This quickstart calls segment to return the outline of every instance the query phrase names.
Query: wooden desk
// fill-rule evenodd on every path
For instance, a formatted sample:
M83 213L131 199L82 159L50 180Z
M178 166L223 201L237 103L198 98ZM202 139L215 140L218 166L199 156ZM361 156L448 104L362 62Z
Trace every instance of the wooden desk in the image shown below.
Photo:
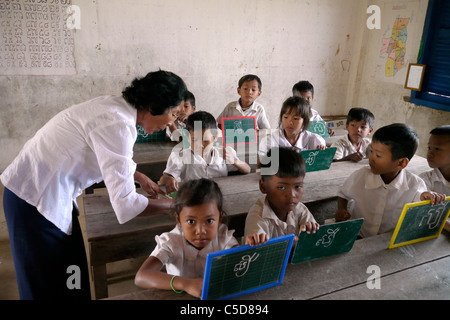
M288 264L282 285L241 296L235 299L242 300L295 300L316 299L320 300L333 299L443 299L450 297L449 273L450 267L450 235L446 233L441 234L439 238L392 249L387 248L393 233L387 233L356 241L350 252L325 258L309 261L294 265ZM179 294L167 290L147 289L132 293L110 298L112 300L198 300L185 293ZM368 272L368 266L378 266L380 271L380 289L369 289L367 283L374 272Z
M90 261L96 297L98 299L108 297L106 263L142 256L149 255L155 244L154 237L173 228L176 220L168 214L146 217L137 217L122 225L119 224L106 194L92 194L83 196L83 204L86 222L86 231L89 248ZM368 160L364 160L358 163L346 162L332 163L330 170L307 173L305 179L305 188L302 200L308 207L321 225L326 218L331 218L337 208L336 199L337 190L351 173L368 164ZM230 219L229 224L230 229L236 229L235 234L237 238L243 235L245 223L245 217L248 210L262 195L259 189L259 173L251 173L247 175L228 176L215 179L222 191L224 198L224 209ZM415 156L407 167L411 172L419 173L429 169L426 159Z

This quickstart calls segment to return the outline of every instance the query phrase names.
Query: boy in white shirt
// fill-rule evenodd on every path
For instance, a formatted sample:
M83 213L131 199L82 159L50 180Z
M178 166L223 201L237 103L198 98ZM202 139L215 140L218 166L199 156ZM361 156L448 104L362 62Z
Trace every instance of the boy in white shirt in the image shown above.
M177 117L173 123L167 126L166 131L168 138L173 141L181 141L182 137L182 131L186 126L186 122L189 115L196 111L196 106L195 97L190 91L186 91L184 98L184 102L182 106L177 113Z
M334 157L334 161L349 161L358 162L367 157L371 141L368 137L373 130L374 116L368 109L362 108L353 108L349 110L346 123L346 129L349 133L332 144L331 147L336 147L337 149Z
M259 199L250 209L246 218L245 229L246 244L257 245L265 242L269 239L289 234L293 234L297 237L301 231L314 232L320 228L318 224L306 206L300 202L303 194L303 182L305 175L305 163L300 153L293 148L276 147L269 150L266 156L261 159L261 178L259 183L261 192L267 195Z
M240 97L239 101L230 102L224 109L217 119L220 129L221 127L221 119L225 117L231 117L254 116L256 117L257 130L266 129L270 129L270 125L263 106L255 101L262 93L262 83L259 77L255 75L249 74L244 76L239 80L238 85L237 92Z
M425 183L422 179L404 169L414 155L419 141L417 135L412 128L405 124L396 123L381 128L375 132L372 140L371 151L369 155L369 167L362 168L352 174L345 182L338 192L338 210L335 215L336 221L342 221L351 218L365 218L361 231L361 236L366 237L387 232L394 230L403 208L406 203L431 200L432 204L438 204L444 200L444 196L427 190Z
M299 96L304 98L307 99L311 106L310 113L310 121L322 121L323 119L320 115L318 111L312 108L312 104L314 99L314 88L312 84L308 81L303 80L305 81L300 81L295 84L292 89L293 96ZM335 132L332 128L328 128L328 131L330 136L334 136Z
M199 111L193 113L187 118L186 129L189 133L190 148L183 148L181 143L175 146L168 159L165 171L160 179L159 184L165 186L167 194L178 190L178 183L187 180L203 178L214 178L228 175L228 171L238 170L242 173L248 173L252 170L249 165L238 158L235 150L229 147L221 149L214 147L214 143L217 138L217 125L216 121L212 115L205 111Z
M431 136L429 137L427 159L429 165L433 170L425 172L419 175L425 182L429 190L445 194L450 197L450 125L444 125L434 129L430 132Z

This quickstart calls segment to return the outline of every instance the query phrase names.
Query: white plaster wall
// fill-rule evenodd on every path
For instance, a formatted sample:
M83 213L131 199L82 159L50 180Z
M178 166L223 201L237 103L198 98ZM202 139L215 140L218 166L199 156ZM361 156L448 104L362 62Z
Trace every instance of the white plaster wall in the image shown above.
M218 115L227 103L238 98L236 90L238 80L243 74L252 73L259 75L263 83L263 92L258 101L264 105L272 126L276 127L282 101L289 96L294 83L303 79L311 81L316 90L314 107L323 115L338 115L346 113L351 101L365 99L363 95L353 97L358 68L360 46L367 16L365 1L355 0L276 0L229 0L72 0L81 10L81 29L75 32L75 57L77 68L77 76L0 76L0 171L4 170L27 140L56 113L73 104L104 94L118 94L135 77L160 68L172 71L184 78L189 88L196 96L198 109L210 111L214 116Z
M352 102L348 104L357 107L365 107L371 110L375 116L375 129L388 124L396 122L406 123L413 127L418 134L420 142L417 155L426 156L427 145L430 131L435 127L446 124L450 124L450 112L441 111L405 102L405 98L410 97L411 91L404 88L407 72L407 63L417 63L418 56L428 2L428 0L395 1L387 0L368 0L367 4L375 4L381 8L381 30L364 30L358 69L354 84L350 84L354 89ZM396 73L394 77L386 77L384 73L386 58L379 53L382 46L381 39L392 30L394 21L396 16L401 17L407 17L411 19L407 27L408 35L406 45L405 67Z

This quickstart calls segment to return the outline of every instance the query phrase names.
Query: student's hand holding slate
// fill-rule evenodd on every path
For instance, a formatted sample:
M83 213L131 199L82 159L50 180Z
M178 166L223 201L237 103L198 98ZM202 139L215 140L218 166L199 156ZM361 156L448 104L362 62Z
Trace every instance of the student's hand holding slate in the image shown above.
M255 233L252 235L250 235L246 236L245 243L251 246L255 246L260 245L266 243L269 239L267 234L263 233L259 234Z
M305 225L301 225L299 229L299 233L304 232L308 233L308 234L312 233L316 233L316 232L319 228L319 224L316 222L306 222L306 224ZM297 235L296 238L298 237Z
M444 201L446 197L446 195L437 193L437 192L428 191L422 193L420 199L422 201L431 200L431 204L433 205L436 205Z

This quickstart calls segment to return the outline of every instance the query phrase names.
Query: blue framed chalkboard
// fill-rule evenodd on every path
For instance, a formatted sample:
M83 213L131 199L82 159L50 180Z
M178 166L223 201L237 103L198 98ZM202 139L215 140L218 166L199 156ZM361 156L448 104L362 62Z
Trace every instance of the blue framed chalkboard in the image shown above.
M298 239L292 258L291 263L295 264L307 261L343 253L350 251L358 235L364 220L363 217L359 219L351 220L324 225L320 226L319 230L314 233L309 234L305 232L300 232Z
M310 121L309 125L307 130L311 132L319 135L323 137L324 138L326 138L330 137L328 130L327 124L322 120L318 121Z
M221 124L223 140L223 146L229 145L242 144L257 143L257 133L256 116L250 116L248 117L225 117L221 119Z
M202 295L201 300L217 300L228 299L281 284L283 279L293 242L294 234L271 239L264 244L253 247L247 245L211 253L207 255L203 286Z
M389 245L389 248L394 248L405 245L436 238L440 235L447 219L448 219L450 212L450 195L441 203L432 207L430 200L413 203L405 204L401 215L398 221Z
M322 170L326 170L330 168L332 162L337 149L336 147L328 148L324 150L317 149L311 150L305 150L300 152L305 162L306 168L306 172L317 171Z

